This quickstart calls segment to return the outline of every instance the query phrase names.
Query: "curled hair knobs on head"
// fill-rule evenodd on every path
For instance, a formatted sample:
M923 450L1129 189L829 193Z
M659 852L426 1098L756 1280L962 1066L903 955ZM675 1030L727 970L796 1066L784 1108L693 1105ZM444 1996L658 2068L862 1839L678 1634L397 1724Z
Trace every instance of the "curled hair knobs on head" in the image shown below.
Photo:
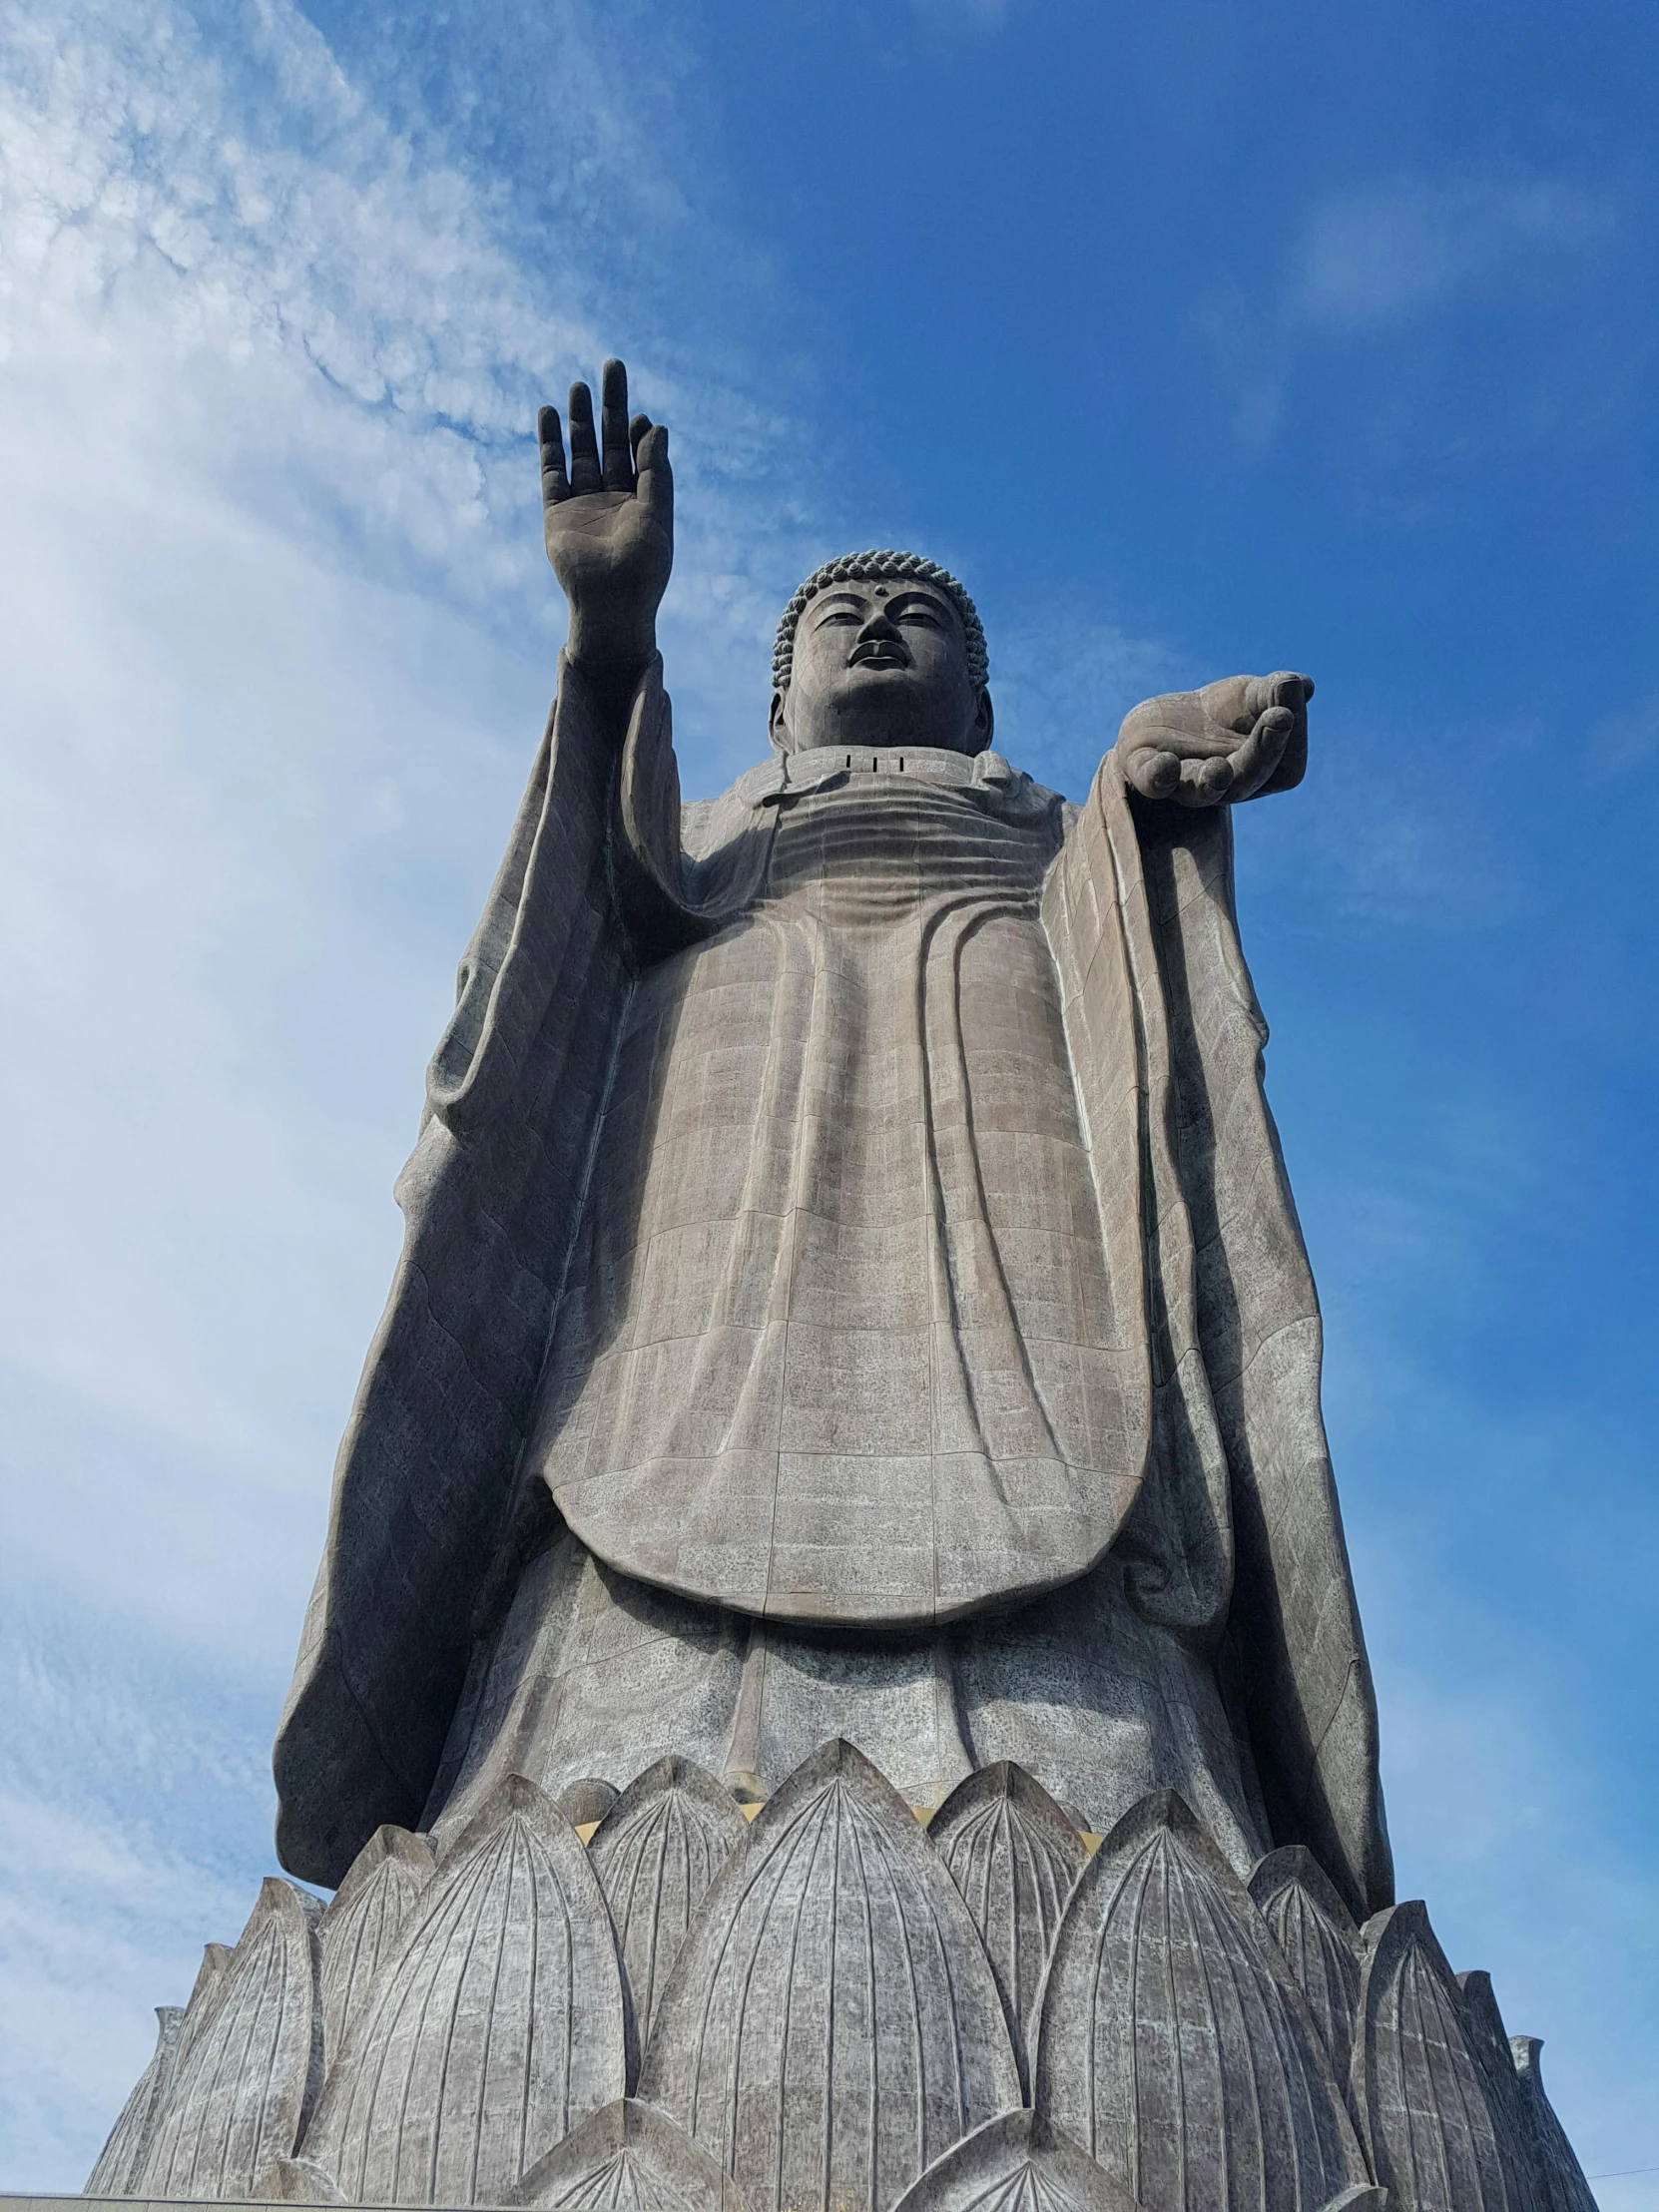
M791 682L795 636L802 615L811 599L833 583L910 580L934 585L951 599L962 621L970 678L976 687L983 687L988 677L988 656L983 629L973 601L958 580L941 566L912 553L894 550L871 550L837 557L815 570L798 588L786 607L778 629L773 656L773 688L784 692Z

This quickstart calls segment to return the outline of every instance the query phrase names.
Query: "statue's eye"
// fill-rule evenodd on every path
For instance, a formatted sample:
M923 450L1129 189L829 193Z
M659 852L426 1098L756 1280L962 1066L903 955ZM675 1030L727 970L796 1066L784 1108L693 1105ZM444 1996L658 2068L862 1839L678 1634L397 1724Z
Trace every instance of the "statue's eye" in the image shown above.
M934 609L918 603L902 608L897 616L897 620L920 622L926 625L938 627L940 623Z
M855 610L845 607L827 610L819 619L816 627L826 627L836 624L857 624L862 618Z

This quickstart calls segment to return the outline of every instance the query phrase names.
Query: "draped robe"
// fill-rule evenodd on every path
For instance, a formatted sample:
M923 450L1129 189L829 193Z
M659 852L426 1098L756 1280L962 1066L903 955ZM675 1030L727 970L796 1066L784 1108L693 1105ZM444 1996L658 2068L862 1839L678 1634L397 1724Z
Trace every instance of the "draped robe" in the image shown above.
M1241 1863L1272 1843L1309 1843L1359 1911L1387 1902L1391 1877L1377 1778L1375 1709L1319 1411L1319 1313L1260 1077L1264 1028L1236 939L1228 816L1132 803L1111 755L1079 810L987 754L781 755L705 805L682 807L659 668L637 691L620 762L570 669L428 1080L428 1119L398 1190L409 1234L341 1451L327 1546L277 1747L280 1851L293 1872L332 1882L379 1821L430 1822L513 1763L548 1784L678 1749L768 1785L830 1732L918 1765L918 1790L998 1756L1018 1756L1094 1825L1154 1781L1186 1788Z

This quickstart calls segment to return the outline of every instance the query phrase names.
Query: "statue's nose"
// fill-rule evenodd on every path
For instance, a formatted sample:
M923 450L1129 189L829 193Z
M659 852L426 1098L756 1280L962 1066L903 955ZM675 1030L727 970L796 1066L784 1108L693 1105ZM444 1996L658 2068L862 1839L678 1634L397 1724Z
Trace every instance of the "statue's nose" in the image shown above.
M899 635L896 625L890 619L883 608L876 607L861 627L858 634L859 641L879 637L895 637Z

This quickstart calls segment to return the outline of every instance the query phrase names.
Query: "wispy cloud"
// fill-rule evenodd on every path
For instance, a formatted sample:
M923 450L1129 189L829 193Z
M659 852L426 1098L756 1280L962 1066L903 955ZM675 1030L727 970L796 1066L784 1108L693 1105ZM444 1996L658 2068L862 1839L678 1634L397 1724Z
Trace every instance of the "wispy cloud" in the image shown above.
M1602 716L1591 725L1582 766L1584 774L1597 784L1615 784L1633 773L1646 774L1659 746L1659 694L1653 694L1625 710Z
M0 1635L0 1672L7 1704L7 1761L0 1792L0 1947L6 2003L0 2009L0 2124L8 2185L24 2187L32 2175L75 2189L154 2042L154 2004L185 2000L206 1940L234 1940L251 1906L251 1873L264 1857L270 1786L258 1748L260 1712L239 1669L227 1664L210 1679L153 1646L139 1645L97 1610L12 1597Z
M997 714L996 747L1028 773L1079 801L1084 796L1102 757L1114 745L1122 716L1140 700L1194 680L1181 676L1175 650L1158 640L1138 638L1096 612L1078 608L1025 617L1014 607L998 622L995 608L980 609L987 621L992 660L990 685Z
M214 45L182 9L150 0L143 13L93 4L70 26L39 0L14 13L6 40L0 247L10 281L0 299L0 352L15 374L96 389L78 441L89 465L107 466L136 451L158 477L202 483L327 562L439 597L503 637L555 639L561 623L539 550L532 431L535 408L613 349L631 353L638 402L673 425L686 500L670 629L685 646L682 677L710 728L738 701L760 727L769 623L794 581L803 531L775 488L782 449L797 480L814 465L801 432L731 370L739 350L729 340L701 378L668 364L652 299L622 241L645 198L668 270L692 225L681 195L657 190L634 110L648 103L637 74L583 46L581 11L566 10L558 56L562 97L537 153L564 188L536 230L532 260L491 191L433 135L396 131L344 74L312 26L283 0L248 6ZM729 669L748 650L758 673L735 686Z
M912 9L921 17L947 23L966 21L986 30L998 29L1008 20L1012 0L911 0Z
M1604 249L1618 232L1619 211L1611 197L1559 179L1412 181L1333 200L1314 213L1300 255L1298 302L1302 314L1315 323L1359 330L1418 313L1451 299L1486 301L1547 291L1571 266Z
M1652 355L1651 339L1616 311L1643 252L1631 191L1623 179L1518 169L1401 174L1386 182L1311 194L1286 227L1277 273L1248 297L1236 277L1221 278L1195 301L1192 324L1218 363L1238 445L1256 453L1279 445L1293 424L1363 409L1363 423L1350 422L1342 456L1381 513L1398 520L1433 512L1439 494L1431 472L1453 459L1553 444L1575 449L1604 439L1628 422ZM1481 364L1473 380L1463 374L1470 356Z

